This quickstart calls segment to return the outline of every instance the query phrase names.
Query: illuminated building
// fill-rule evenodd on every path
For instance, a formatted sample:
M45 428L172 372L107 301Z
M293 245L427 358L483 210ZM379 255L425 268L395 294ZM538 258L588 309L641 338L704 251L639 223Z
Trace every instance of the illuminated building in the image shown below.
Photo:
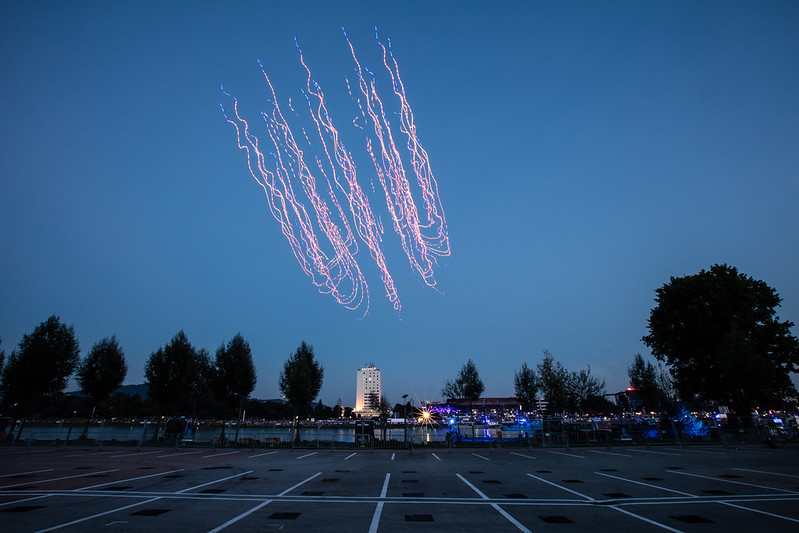
M376 412L378 409L378 405L370 405L370 398L375 398L379 401L382 396L382 382L381 371L375 367L373 363L367 363L364 368L357 370L356 397L356 401L355 412Z

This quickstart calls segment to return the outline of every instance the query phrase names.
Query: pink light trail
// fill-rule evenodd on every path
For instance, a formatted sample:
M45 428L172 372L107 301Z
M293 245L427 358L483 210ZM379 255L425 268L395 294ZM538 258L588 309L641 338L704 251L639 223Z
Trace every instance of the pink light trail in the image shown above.
M359 240L365 245L379 273L385 295L398 313L402 305L383 250L383 226L358 178L358 168L351 152L347 150L328 110L324 93L314 78L298 44L299 61L306 72L304 93L315 131L310 137L305 129L300 129L307 152L302 149L280 107L275 89L265 69L261 66L272 104L271 112L262 114L273 150L267 157L246 120L239 115L238 100L225 92L233 101L233 112L230 118L222 108L226 120L235 127L238 147L245 151L249 173L265 192L271 214L278 221L299 265L321 293L330 295L345 308L368 315L370 303L369 287L358 263ZM367 84L362 68L349 37L343 33L356 66L360 96L354 97L347 79L347 89L356 101L361 115L351 122L365 137L365 148L382 188L386 207L409 262L427 286L437 290L434 272L440 258L450 255L446 221L427 153L419 141L413 115L389 40L388 47L377 41L382 50L382 62L390 78L394 95L399 103L399 133L404 139L413 179L409 180L373 75ZM412 180L422 201L422 216L413 199ZM289 98L288 108L298 115Z

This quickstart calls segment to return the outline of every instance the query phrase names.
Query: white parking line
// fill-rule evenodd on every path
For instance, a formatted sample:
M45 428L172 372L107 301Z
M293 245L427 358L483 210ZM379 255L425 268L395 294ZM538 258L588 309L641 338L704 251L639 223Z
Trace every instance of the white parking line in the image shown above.
M296 458L297 459L303 459L303 458L311 456L316 454L319 452L310 452L312 453L305 454Z
M619 480L631 483L649 487L671 492L685 496L692 497L698 497L692 494L651 484L629 479L624 478L616 476L601 472L594 472L595 474Z
M92 456L109 454L114 453L118 453L118 449L114 451L100 452L85 452L77 454L65 455L64 458L78 457L83 456L88 456L92 455Z
M176 472L183 471L183 469L174 470L147 475L119 480L80 488L74 490L77 492L81 491L94 489L100 487L110 485L142 479L164 475Z
M201 453L201 451L192 451L190 452L180 452L163 455L157 456L159 458L174 457L172 456L187 455L192 454Z
M434 453L432 453L432 456L438 460L441 461L441 458L437 455Z
M472 451L472 455L473 455L487 461L490 461L490 459L488 458L473 452Z
M254 507L246 511L211 530L207 533L217 533L222 530L244 518L257 511L272 502L274 500L265 500ZM277 496L282 496L295 488L320 475L322 473L320 472L282 492Z
M510 452L511 454L527 458L532 459L536 459L536 457L519 453L515 452Z
M223 478L191 487L178 491L174 494L180 494L188 492L193 490L224 481L237 477L243 476L253 472L252 470L236 474Z
M248 456L248 458L252 458L269 455L277 453L277 451L269 451L271 452L267 452L254 455Z
M758 513L777 518L789 521L796 523L799 523L799 520L781 515L771 513L757 509L734 504L724 501L719 502L719 503L733 507L753 512Z
M676 533L683 533L682 531L636 514L629 511L616 506L608 506L611 508L626 515L631 516L640 520L667 530Z
M631 455L627 454L623 454L610 452L593 450L588 450L589 452L594 453L609 455L625 457L634 457Z
M147 455L155 453L159 453L163 450L155 450L157 451L144 452L140 452L130 453L119 455L113 455L109 457L111 458L115 458L131 456L143 455Z
M395 458L395 453L392 453L391 460L393 461Z
M527 476L531 477L538 480L553 486L581 497L590 501L595 501L595 499L591 497L568 488L547 480L534 475L528 473Z
M287 489L277 495L279 496L283 496L287 494L291 491L308 482L322 474L322 472L317 472L317 473Z
M10 474L0 475L0 478L5 477L9 477L20 476L30 474L40 473L45 472L52 471L55 469L45 469L43 470L31 471L19 473L14 473Z
M47 494L45 495L37 496L29 498L17 500L14 500L6 502L0 503L0 506L4 506L8 505L21 503L50 497L55 495L53 494Z
M671 470L665 470L669 473L700 478L707 479L719 482L729 483L771 490L793 494L799 494L799 491L783 489L743 482L706 476Z
M352 457L358 454L356 453L358 452L355 452L351 454L344 459L345 460L347 460Z
M384 504L384 501L378 501L370 526L369 533L376 533L377 531L380 518ZM387 473L384 482L383 486L381 491L380 498L385 498L386 496L390 477L390 473Z
M272 500L265 500L256 506L245 512L235 517L221 525L209 531L208 533L217 533L222 530L238 521L255 512L272 502Z
M203 458L209 458L227 455L240 453L239 450L234 451L226 452L212 454L210 455L203 456Z
M515 526L522 532L531 533L530 530L525 527L508 513L497 504L495 503L490 503L490 505ZM456 474L457 477L475 491L482 499L486 500L490 499L486 495L462 476L460 474Z
M43 533L66 527L102 516L117 512L152 502L160 499L160 496L125 506L100 513L55 526L37 531L37 533Z
M81 477L86 477L91 475L95 475L113 472L120 470L118 469L112 469L110 470L99 471L93 472L87 472L80 474L70 476L66 476L57 478L53 478L44 480L36 480L37 484ZM11 485L7 485L0 487L0 489L5 489L27 485L32 482L27 482L25 483L20 483Z
M564 452L550 451L548 452L550 453L567 456L579 458L585 458L585 456L574 454Z
M787 477L795 478L799 478L799 476L795 475L779 473L771 472L764 471L733 467L732 469L735 470L750 472L755 473L767 474L771 475Z
M671 453L654 451L650 450L628 449L625 450L628 451L642 453L646 453L663 455L674 456L679 456L682 454L676 453Z

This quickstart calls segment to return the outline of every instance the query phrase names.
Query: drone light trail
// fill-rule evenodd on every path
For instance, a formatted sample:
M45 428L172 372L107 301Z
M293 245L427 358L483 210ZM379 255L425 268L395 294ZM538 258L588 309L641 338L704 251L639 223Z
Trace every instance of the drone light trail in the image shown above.
M271 145L267 155L248 123L239 113L238 100L225 92L234 102L231 117L222 108L225 119L235 127L238 148L245 151L250 174L265 192L271 214L278 222L300 266L321 293L329 294L340 304L365 316L369 312L370 292L359 262L359 241L366 247L382 281L384 294L398 313L402 306L384 252L382 222L360 181L367 179L369 187L375 192L373 176L361 177L353 155L344 144L329 112L323 90L315 80L298 44L299 60L306 73L305 85L302 90L313 125L310 129L300 128L301 136L296 136L280 107L275 89L265 69L261 68L268 90L271 110L261 113ZM409 180L386 113L387 106L379 96L374 74L360 64L352 44L345 33L345 38L355 63L360 95L355 96L347 79L347 90L356 102L361 115L352 121L353 129L365 138L364 146L382 189L386 209L410 264L426 285L437 290L434 272L438 258L450 255L446 222L428 157L418 138L413 116L389 41L387 47L377 40L399 109L398 135L405 138L406 156L415 179ZM416 195L421 198L421 212L416 206L411 181L415 183ZM297 106L288 99L288 108L298 117ZM367 83L364 72L371 78Z

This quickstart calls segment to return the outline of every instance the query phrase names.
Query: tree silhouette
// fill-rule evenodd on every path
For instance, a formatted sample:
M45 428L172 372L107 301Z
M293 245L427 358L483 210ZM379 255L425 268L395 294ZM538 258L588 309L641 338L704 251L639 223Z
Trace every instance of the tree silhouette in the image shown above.
M22 403L40 396L61 393L66 386L68 379L75 369L79 361L80 351L73 326L66 326L55 314L34 328L32 333L24 335L16 350L11 353L3 368L2 377L2 390L5 401Z
M736 268L725 265L713 265L709 271L672 279L656 290L656 306L652 309L648 323L649 334L642 339L651 349L654 356L668 365L682 400L702 399L728 403L741 415L748 418L753 406L777 403L784 394L795 391L789 376L799 368L799 340L790 333L793 322L780 322L775 313L782 300L776 291L765 283L738 272Z
M105 399L115 390L121 386L127 374L127 367L124 354L115 336L104 338L93 345L89 353L80 363L77 370L77 378L82 391L90 396L93 406L92 415L97 404ZM91 416L88 415L82 438L87 437Z
M214 388L217 397L229 405L235 405L240 398L249 396L254 389L257 382L257 378L250 345L239 332L226 345L224 344L217 349L214 364L215 369Z
M470 358L463 366L459 372L457 377L454 381L447 380L444 385L441 392L442 397L450 399L467 399L472 402L480 398L484 390L484 384L480 378L474 361Z
M544 359L537 366L539 381L539 386L547 403L547 408L550 412L557 413L564 411L568 405L568 391L567 387L569 375L560 362L555 361L554 357L548 350L544 350Z
M521 402L525 410L532 410L532 407L535 402L538 391L538 380L535 371L527 366L525 361L519 371L515 372L514 377L514 389L516 398Z
M311 403L317 397L322 385L324 374L324 368L319 362L315 360L313 347L302 341L297 350L285 362L279 378L279 387L295 411L295 416L306 418L310 411Z

